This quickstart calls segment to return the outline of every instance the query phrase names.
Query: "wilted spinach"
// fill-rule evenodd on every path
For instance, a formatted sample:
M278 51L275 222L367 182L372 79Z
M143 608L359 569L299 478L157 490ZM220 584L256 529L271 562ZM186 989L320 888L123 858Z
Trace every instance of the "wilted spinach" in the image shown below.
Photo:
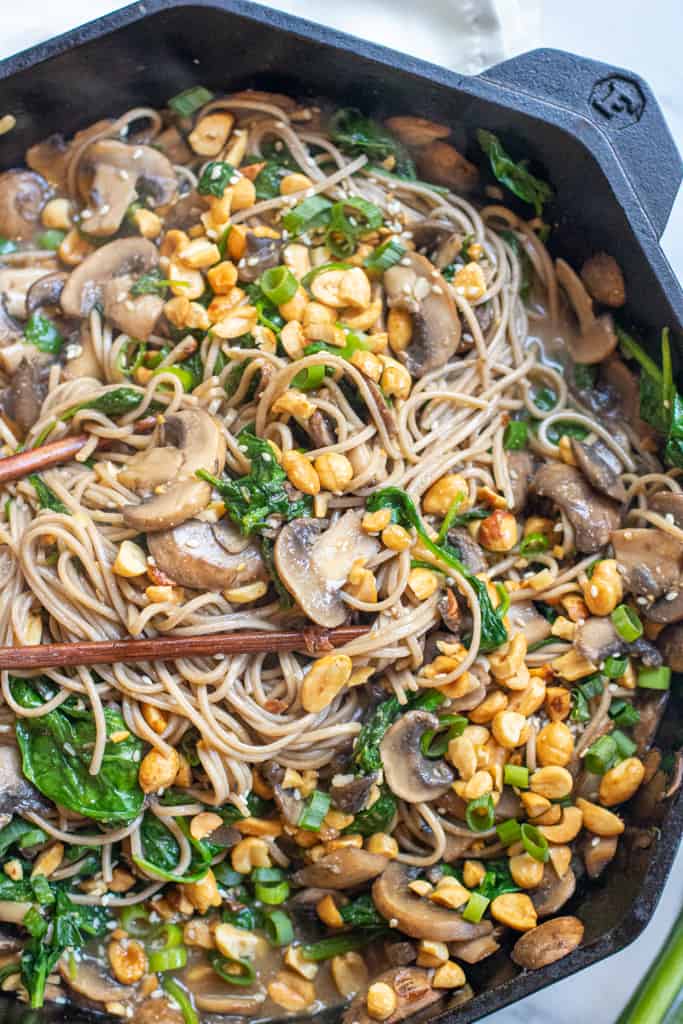
M371 928L376 927L382 927L386 925L386 921L378 912L369 894L362 894L340 908L340 914L344 923L353 927Z
M201 195L221 198L227 186L237 179L236 170L230 163L223 161L209 161L204 168L197 184L197 192Z
M641 367L640 380L640 417L664 437L664 457L667 464L677 468L683 468L683 398L677 390L674 382L669 334L668 328L662 329L661 342L661 369L632 336L618 326L617 333L622 351L629 357L637 361Z
M65 340L54 322L38 310L30 315L24 328L24 333L26 340L36 347L39 351L55 355L59 354Z
M142 400L143 392L126 386L116 388L101 395L94 399L84 401L73 406L60 415L59 419L65 422L70 421L80 410L89 409L101 412L107 415L116 416L125 414L136 408Z
M41 509L48 509L54 512L70 515L70 511L38 474L29 474L28 479L36 491L36 495Z
M346 831L367 837L379 833L387 833L397 809L397 800L387 786L382 786L379 797L370 807L357 813L352 824L347 827Z
M330 137L343 151L355 156L363 154L367 156L370 161L381 162L392 156L396 163L392 169L396 175L404 179L415 180L416 176L414 163L405 147L381 125L354 108L343 108L336 112L330 123Z
M492 171L497 180L519 198L533 206L538 217L542 216L544 204L550 201L554 193L549 184L531 174L526 167L528 161L514 162L504 149L496 135L481 128L477 133L479 144L489 159Z

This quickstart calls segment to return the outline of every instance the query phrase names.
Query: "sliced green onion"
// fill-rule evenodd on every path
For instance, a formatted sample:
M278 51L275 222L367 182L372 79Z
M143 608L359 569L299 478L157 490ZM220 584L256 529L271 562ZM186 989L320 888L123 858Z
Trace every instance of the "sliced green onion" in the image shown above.
M313 390L321 386L325 378L326 368L324 365L313 365L305 368L298 373L292 380L292 386L301 390Z
M225 161L210 161L205 167L200 177L197 187L197 192L201 195L210 195L216 198L222 198L226 188L239 177L233 165Z
M469 722L466 717L458 715L444 715L439 718L439 730L427 730L423 735L420 742L421 752L429 758L433 759L443 757L451 740L461 736Z
M280 868L266 867L257 867L252 870L250 877L250 881L268 884L273 884L281 882L285 878L284 873Z
M504 769L504 783L518 788L527 789L529 786L529 769L525 766L505 764Z
M283 216L282 221L283 227L292 235L297 236L309 230L326 224L329 219L332 203L320 195L314 195L304 200Z
M149 912L142 904L134 904L122 908L119 919L120 923L122 929L135 938L143 938L149 935L151 924L149 917Z
M633 756L637 749L637 744L620 729L615 729L609 734L616 745L619 760L622 760Z
M442 544L447 535L453 521L459 513L461 506L467 500L467 495L463 492L457 492L451 504L448 509L442 522L435 541L437 545Z
M491 794L489 793L468 802L465 814L467 825L472 831L479 832L483 832L492 828L495 820L495 810Z
M622 604L617 606L611 614L611 619L618 634L625 642L633 642L643 635L643 626L638 616L630 606Z
M528 426L525 420L512 420L506 426L503 437L503 447L507 450L520 450L526 448L528 437Z
M59 248L62 242L66 236L66 232L56 229L50 229L41 233L36 240L39 248L46 250L55 251Z
M250 960L224 957L216 951L208 953L209 962L214 971L222 980L231 985L248 986L252 984L256 977L255 969ZM228 969L236 966L238 970L233 973Z
M256 883L254 887L254 891L256 898L265 904L270 905L278 905L283 903L288 899L290 891L289 883L285 880L275 884L268 884Z
M287 945L293 941L294 935L294 930L291 920L285 912L281 910L274 910L266 913L264 919L264 929L269 942L274 946L282 946Z
M327 960L339 955L364 947L375 938L377 933L369 930L365 932L351 932L336 936L331 936L312 944L308 944L300 946L302 958L308 961L319 962Z
M242 883L244 879L240 873L232 869L228 860L225 860L220 863L213 866L213 870L216 880L224 887L229 888Z
M260 277L259 282L261 289L266 296L274 305L279 306L285 304L296 294L298 287L298 282L288 267L282 265L267 269Z
M521 836L522 842L527 853L535 859L541 862L546 862L549 858L549 847L548 842L537 827L525 822L521 827Z
M31 878L31 887L37 902L41 905L49 905L55 902L55 897L51 889L47 878L43 875L38 875Z
M540 553L549 549L549 543L547 538L542 532L533 532L524 537L519 548L520 554L525 555L532 553Z
M352 269L353 265L346 262L329 262L315 267L306 274L301 280L301 284L308 290L312 282L319 274L335 270L345 270Z
M199 1018L191 1003L190 996L175 978L166 977L162 979L162 987L169 996L175 1001L179 1008L182 1015L184 1024L199 1024Z
M625 673L628 667L628 658L618 658L611 655L605 659L602 669L603 673L609 678L619 678Z
M641 720L640 712L632 704L622 699L612 700L609 710L609 715L619 728L629 728L637 724Z
M396 238L390 238L374 249L372 253L366 259L363 264L366 269L372 272L380 274L391 268L391 267L400 262L407 250Z
M516 819L510 819L496 826L496 831L501 843L507 847L520 840L521 836L521 827L519 823Z
M152 973L183 969L187 963L187 950L185 946L181 945L163 949L150 953L148 957L149 969Z
M668 690L670 686L671 674L671 669L667 666L661 666L656 668L643 666L639 669L637 677L637 686L643 688L657 690Z
M179 365L159 367L151 372L153 377L163 374L170 374L176 377L180 382L184 392L188 393L192 391L196 385L195 376L191 371Z
M462 918L466 921L470 923L476 924L480 922L490 902L490 900L479 893L472 892L465 908L462 913Z
M329 811L331 800L330 795L318 790L314 790L309 797L304 807L298 822L298 827L310 831L319 831L325 817Z
M501 619L505 617L510 607L510 594L503 582L497 582L495 586L498 595L499 603L495 608L496 613Z
M600 775L604 775L615 763L618 757L618 750L617 745L610 733L601 737L592 744L586 752L584 759L584 763L587 770L593 774Z
M211 91L202 86L193 86L181 92L168 100L168 106L182 117L188 117L212 99L214 95Z
M22 850L44 843L49 839L47 835L41 828L32 828L25 832L18 841L18 847Z
M165 922L155 928L149 939L150 946L153 951L177 947L183 944L183 930L179 925L169 922ZM159 942L163 939L163 943Z

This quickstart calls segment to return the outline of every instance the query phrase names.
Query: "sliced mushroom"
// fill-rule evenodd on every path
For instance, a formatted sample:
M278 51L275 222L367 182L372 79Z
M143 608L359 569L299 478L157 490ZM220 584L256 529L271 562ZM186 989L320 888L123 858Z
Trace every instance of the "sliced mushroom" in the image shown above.
M478 938L449 943L449 951L454 958L469 964L477 963L498 951L501 947L494 932Z
M552 866L546 864L540 885L534 890L530 892L530 896L539 917L545 917L556 913L571 897L574 893L576 888L576 876L570 867L560 879Z
M452 223L428 218L411 225L412 239L416 249L427 255L436 266L440 269L455 261L459 254L462 246L462 233L454 232Z
M405 310L413 315L413 332L410 344L399 356L413 377L420 377L442 366L457 352L461 338L461 323L449 286L431 262L425 257L416 252L408 252L400 262L385 272L383 280L389 307Z
M288 825L297 826L303 810L304 804L303 798L299 795L297 790L290 788L285 789L280 784L274 784L273 789L274 799L281 817Z
M460 559L468 570L474 574L486 571L488 564L482 548L470 535L466 528L459 527L449 529L447 538L450 545L458 551Z
M585 867L589 878L593 880L598 878L613 859L616 853L618 842L618 837L606 837L586 836L581 845Z
M492 932L492 924L487 921L477 924L466 923L458 912L439 905L419 896L408 887L411 876L406 866L393 860L380 877L374 883L372 889L373 902L381 915L388 920L397 922L393 927L414 938L446 942L476 939Z
M585 261L581 269L581 278L592 298L601 304L614 308L618 308L624 305L626 298L624 278L621 270L615 258L604 252L598 252Z
M450 134L450 128L421 117L406 115L399 115L388 118L384 123L392 134L396 136L404 145L415 147L424 146L436 140L448 138Z
M417 958L418 952L416 944L407 940L396 940L384 942L384 950L387 961L392 967L405 966L414 963Z
M33 905L31 902L21 901L0 900L0 922L16 925L19 925L23 923L24 918Z
M623 652L625 648L624 642L618 634L610 617L602 617L592 616L577 625L574 637L574 645L579 654L596 666L600 665L606 658L617 655Z
M35 284L51 274L50 268L43 263L38 267L17 267L9 266L0 268L0 293L6 313L11 317L26 319L29 313L27 302L29 292Z
M533 463L530 454L525 450L507 452L507 465L513 497L513 502L509 510L516 514L520 513L526 506L528 491L533 472Z
M43 307L59 305L62 291L68 277L67 272L57 271L40 277L29 287L26 297L26 310L28 315Z
M164 300L159 294L146 294L135 296L130 293L135 283L135 276L125 275L104 283L102 293L105 318L130 337L140 340L146 340L154 329L164 308Z
M323 531L319 519L297 519L284 526L279 533L274 549L275 566L283 583L309 618L318 624L327 628L339 626L345 621L348 612L341 593L354 561L359 558L370 559L378 552L378 542L360 529L361 515L349 510L334 525Z
M78 344L75 348L75 354L66 360L64 368L64 376L68 379L76 380L85 377L90 377L100 380L104 377L102 364L95 346L90 329L89 319L85 319L80 322ZM116 376L121 380L125 378L122 372L120 377Z
M364 809L371 791L377 780L377 776L373 774L363 776L350 776L346 782L333 782L330 788L330 796L335 807L347 814L356 814Z
M668 626L659 635L657 639L657 645L663 657L665 663L675 672L683 672L683 623L679 622Z
M385 870L389 859L385 856L371 853L356 847L344 847L327 854L317 861L304 867L294 874L293 879L294 884L304 887L319 887L334 890L353 889L376 878Z
M210 993L200 992L193 985L193 997L197 1008L212 1014L233 1015L237 1018L253 1016L263 1009L263 1004L266 998L264 992L253 992L240 995L227 985L223 985L220 993Z
M336 441L329 418L317 408L306 422L306 426L312 441L315 448L322 448L330 446L336 443Z
M530 600L511 603L507 616L510 627L510 635L513 636L522 631L529 647L544 640L551 635L552 629L551 625L545 617L538 612Z
M195 516L207 506L211 495L211 485L196 477L196 472L202 468L214 475L221 473L225 462L225 438L222 428L214 418L201 408L192 408L167 416L161 429L161 446L147 449L130 460L137 473L147 473L146 479L139 480L137 490L152 495L138 505L123 506L122 513L124 522L137 530L150 533L173 528ZM163 460L163 480L154 465ZM131 479L129 473L118 474L124 484Z
M437 139L421 149L417 156L417 164L420 174L427 180L446 187L451 190L458 193L467 193L472 191L477 187L479 180L479 169L464 157L450 144Z
M593 303L580 278L563 259L556 259L557 279L566 292L578 320L580 332L578 336L569 335L566 339L569 350L575 362L587 364L597 364L608 358L616 349L618 342L613 320L609 313L596 317L593 308Z
M40 213L48 194L47 182L36 172L23 169L13 169L0 174L0 235L15 240L28 240L40 223Z
M176 194L176 178L173 166L164 154L151 146L128 144L112 139L102 139L93 143L87 150L82 164L84 169L92 172L91 180L85 189L81 183L82 199L90 205L83 213L84 229L93 237L106 237L115 234L121 226L127 210L140 191L157 206L169 203Z
M683 528L683 493L666 490L662 490L653 496L648 501L648 508L663 517L667 518L679 528Z
M388 985L397 996L397 1005L392 1014L385 1020L385 1024L394 1024L424 1009L442 997L445 991L432 989L429 973L423 969L411 966L400 966L389 969L373 979L373 983L382 983ZM374 1024L374 1020L367 1011L367 992L359 992L346 1009L342 1017L342 1024Z
M8 313L5 303L4 296L0 295L0 345L3 351L3 357L2 368L7 372L14 372L7 365L7 360L5 355L6 351L10 346L14 347L20 341L23 336L23 332L20 323ZM14 370L21 358L21 354L19 354L14 365ZM16 348L16 353L22 353L23 345Z
M374 399L381 418L390 437L398 437L398 426L395 414L389 405L380 387L371 379L367 379L365 383Z
M681 571L683 567L683 545L669 534L657 529L630 527L622 530L614 530L610 537L618 567L628 591L639 596L644 596L653 599L678 588L681 578Z
M526 932L516 941L511 954L513 961L525 969L540 969L568 955L578 947L583 939L584 929L583 923L577 917L563 916L546 922Z
M48 182L61 191L66 191L66 180L69 152L69 146L62 134L56 133L29 148L26 154L26 164L33 170L37 172Z
M251 232L247 232L246 239L246 249L243 260L240 260L239 275L240 282L251 283L256 281L264 271L279 264L281 243L280 239L258 236Z
M237 528L223 519L214 524L191 518L172 529L151 533L148 539L149 549L157 567L179 585L198 590L218 591L242 586L267 577L267 572L257 545L242 538Z
M590 553L598 550L607 544L619 524L619 510L615 503L594 491L578 469L562 462L548 462L539 469L532 480L531 489L535 494L548 499L564 510L574 530L576 547L579 552Z
M79 958L78 960L62 958L58 965L59 972L64 982L72 989L92 1002L99 1003L125 1002L133 997L134 989L130 987L119 985L104 974L99 963L90 958Z
M584 476L596 490L617 501L622 503L626 501L626 491L618 475L619 469L612 464L611 453L607 447L599 442L592 444L586 444L575 439L571 439L571 447L577 466Z
M453 771L444 760L427 758L421 751L421 742L425 732L438 729L439 723L438 717L423 710L412 710L400 716L386 732L380 744L380 754L384 770L385 781L394 794L409 803L427 802L447 791L454 779Z
M47 394L49 366L34 353L29 353L22 358L3 396L3 408L11 419L26 433L39 418L43 402Z

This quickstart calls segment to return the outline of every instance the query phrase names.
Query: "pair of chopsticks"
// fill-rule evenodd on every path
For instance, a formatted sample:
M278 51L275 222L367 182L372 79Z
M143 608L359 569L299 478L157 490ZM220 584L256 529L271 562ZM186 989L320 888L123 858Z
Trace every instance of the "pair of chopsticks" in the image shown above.
M0 669L19 670L71 667L122 662L130 663L197 656L303 650L312 655L320 655L367 633L367 627L343 627L327 630L309 627L302 630L248 630L232 633L220 633L206 636L168 637L106 641L82 641L21 647L0 647ZM89 439L86 434L65 438L0 459L0 484L18 480L30 474L70 461L84 446ZM136 424L136 430L152 430L156 422L156 417L149 417ZM118 439L101 439L97 449L108 447Z

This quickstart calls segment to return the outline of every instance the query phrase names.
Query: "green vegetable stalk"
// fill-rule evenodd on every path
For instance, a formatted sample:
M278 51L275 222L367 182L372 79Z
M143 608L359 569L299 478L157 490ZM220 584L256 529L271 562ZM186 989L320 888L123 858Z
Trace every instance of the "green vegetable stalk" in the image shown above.
M647 975L618 1019L617 1024L662 1024L683 985L683 911L668 936L661 951L656 957Z

